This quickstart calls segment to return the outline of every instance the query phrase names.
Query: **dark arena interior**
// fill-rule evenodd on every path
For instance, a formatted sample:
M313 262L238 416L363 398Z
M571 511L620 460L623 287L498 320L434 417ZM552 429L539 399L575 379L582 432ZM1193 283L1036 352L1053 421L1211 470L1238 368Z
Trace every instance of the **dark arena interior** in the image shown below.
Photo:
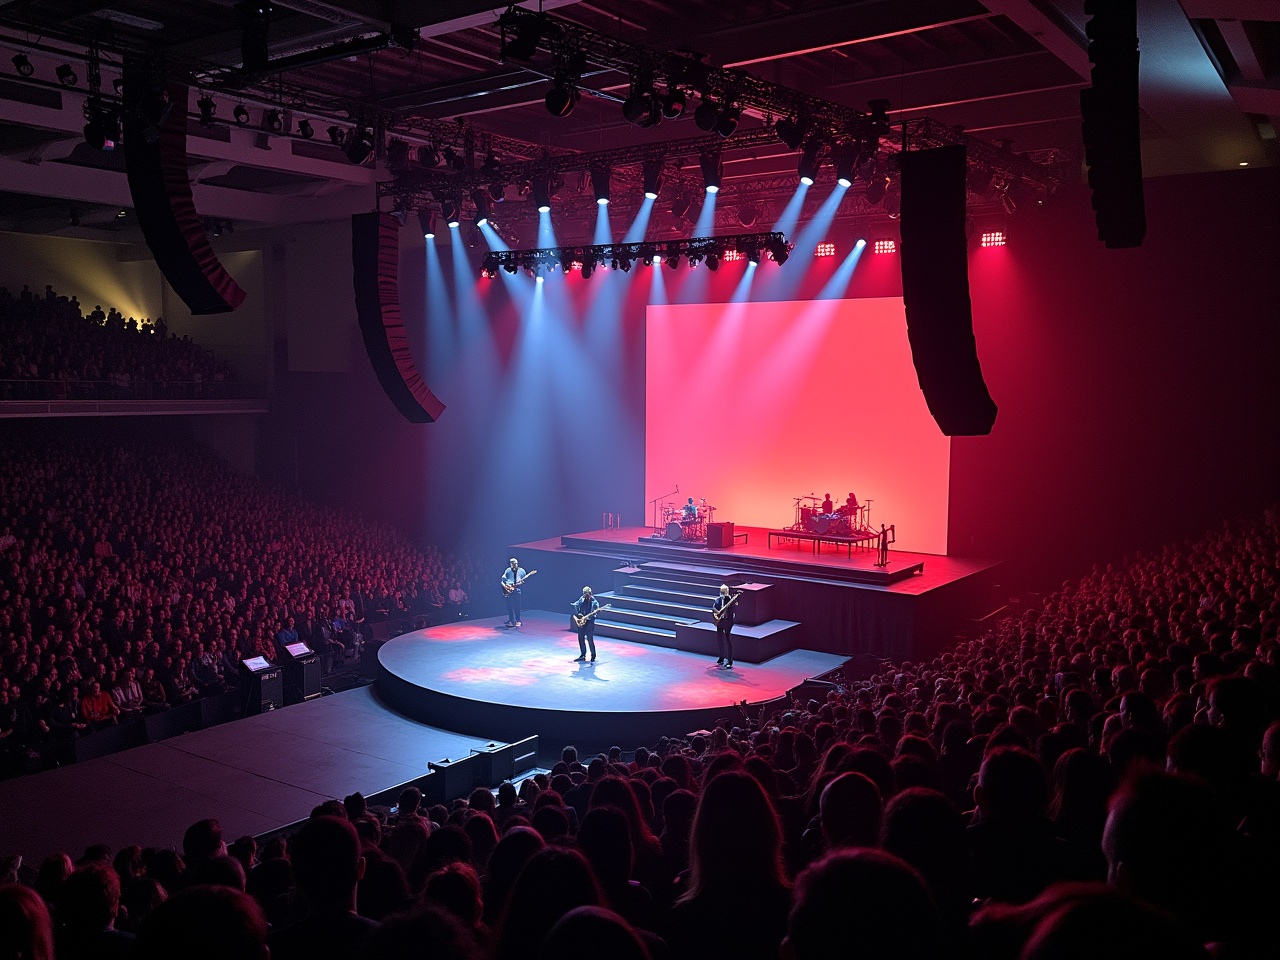
M1280 4L1270 0L376 0L0 0L0 960L1077 960L1274 960L1280 949L1280 216Z

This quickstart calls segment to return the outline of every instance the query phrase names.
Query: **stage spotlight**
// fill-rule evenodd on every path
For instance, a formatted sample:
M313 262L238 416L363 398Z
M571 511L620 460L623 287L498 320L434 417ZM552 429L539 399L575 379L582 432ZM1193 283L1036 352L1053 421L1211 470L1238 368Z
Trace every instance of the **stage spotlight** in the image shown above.
M343 128L336 125L331 125L326 132L332 144L339 146L344 144L346 137L346 132Z
M835 257L836 249L834 242L821 242L816 245L814 253L815 258Z
M435 235L434 212L428 209L419 209L417 214L424 238L429 239L434 239Z
M122 207L118 209L116 216L117 219L125 219L128 214L126 208Z
M561 118L569 116L572 112L579 96L577 88L561 80L557 80L551 90L545 95L544 102L547 110L554 116Z
M233 118L237 125L243 126L249 123L250 117L249 113L243 104L238 104L233 111Z
M352 164L361 165L370 159L374 152L374 146L371 133L364 129L354 127L344 149L345 156Z
M263 112L261 121L261 125L263 129L274 132L283 132L283 120L280 111L276 109L268 109Z
M201 97L196 101L200 116L200 122L203 127L211 127L216 114L216 101L210 96L206 95Z
M677 248L673 244L668 246L665 260L666 266L670 269L674 270L678 268L680 263L680 255Z
M872 206L877 206L884 200L889 182L889 177L881 170L877 169L870 177L865 193L866 202Z
M445 201L441 203L442 212L442 216L449 228L454 229L460 227L460 204L455 201Z
M835 152L834 161L837 183L842 187L847 188L851 186L856 176L857 158L857 151L852 145L844 144L836 148Z
M686 107L686 97L684 92L678 88L671 87L661 101L661 108L662 116L669 120L678 119L683 113Z
M113 152L120 139L120 122L118 114L113 110L105 106L95 98L90 98L85 107L86 124L82 130L86 143L95 149L105 152Z
M715 132L723 138L729 138L737 129L741 115L741 108L734 106L726 106L715 126Z
M648 267L652 266L656 255L656 251L652 244L645 244L641 246L639 253L641 261L644 266Z
M643 180L644 196L649 199L656 199L660 192L662 184L662 177L663 161L659 159L652 159L644 162L642 170Z
M720 264L720 253L713 249L706 254L706 265L708 269L713 272L717 270Z
M691 199L683 189L679 189L672 198L671 205L671 214L678 220L685 219L692 204Z
M388 168L397 173L406 171L409 165L409 145L404 141L394 137L386 143L385 157Z
M68 87L72 87L76 86L78 82L78 78L72 67L69 64L65 63L58 66L55 71L55 75L61 84Z
M493 253L488 253L483 260L480 274L482 278L491 279L497 276L498 272L498 259L497 255Z
M610 201L610 169L605 167L595 167L590 172L591 183L597 206L607 206Z
M581 274L584 279L590 278L595 267L595 262L594 257L588 256L582 261L581 268Z
M637 81L633 81L630 94L622 104L622 113L627 122L642 128L651 128L662 120L662 108L650 84L646 86Z
M618 266L624 273L628 273L632 266L632 260L628 257L624 256L617 259Z
M800 183L806 186L811 186L815 181L820 165L819 153L822 146L821 142L812 140L805 145L798 164L797 171Z
M34 66L25 54L20 53L13 56L12 61L15 69L19 76L26 77L31 77L34 72Z
M308 119L304 118L298 122L298 132L301 137L308 140L313 138L315 132L312 124Z
M808 132L810 125L807 119L793 118L780 118L775 124L775 133L790 150L798 150Z
M874 254L893 254L897 252L897 247L895 239L878 239L874 241L873 250Z
M550 182L547 178L538 177L532 180L531 184L532 192L537 210L541 213L549 212L551 208L550 202L551 190Z
M760 258L760 250L756 247L752 246L747 248L746 252L746 256L749 262L753 265L758 265Z
M536 52L544 30L544 21L540 18L527 18L521 17L512 28L514 34L508 38L507 32L508 26L499 22L502 29L502 39L500 49L500 59L512 58L525 61L530 61Z
M782 265L788 260L790 253L788 246L785 240L771 240L768 245L769 256L778 264Z
M417 156L419 164L423 167L428 168L433 168L439 165L441 161L440 154L433 145L425 145L418 148Z
M1007 243L1007 236L1004 230L983 231L980 238L980 245L984 248L1000 246L1005 246Z
M896 183L892 183L887 187L884 205L885 212L888 216L895 219L900 215L901 205L901 191L900 186Z
M482 227L488 224L490 215L491 201L486 190L478 188L472 191L472 199L476 209L474 221L477 227Z
M498 181L489 184L487 190L490 200L495 203L503 202L505 199L505 194L506 184Z
M741 226L748 228L755 226L759 219L759 209L755 203L749 201L739 205L737 211L737 217Z
M465 169L466 161L464 157L460 156L453 146L445 146L441 152L441 158L446 168L456 172L460 172Z
M889 124L888 111L890 104L890 100L881 98L868 101L870 123L878 127L887 128Z
M706 193L711 194L718 193L722 184L723 174L723 166L720 155L707 153L700 156L700 166L704 182Z
M695 124L701 130L709 133L715 131L720 119L720 110L712 101L704 99L695 110L694 115Z

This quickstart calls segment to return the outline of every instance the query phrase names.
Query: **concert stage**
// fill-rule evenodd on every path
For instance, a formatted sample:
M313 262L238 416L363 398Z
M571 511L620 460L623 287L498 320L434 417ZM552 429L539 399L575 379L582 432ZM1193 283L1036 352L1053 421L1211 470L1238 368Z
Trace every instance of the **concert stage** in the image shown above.
M33 866L50 853L65 851L78 858L88 844L105 843L115 850L131 843L180 849L184 830L200 818L217 817L227 838L268 833L307 817L316 804L360 790L373 802L395 802L377 797L412 781L429 795L433 792L427 764L483 750L490 741L430 727L387 709L367 686L42 773L0 781L0 851L20 854ZM513 740L537 732L526 728Z
M520 628L506 629L502 618L458 622L401 636L380 647L377 689L386 703L417 719L463 731L482 730L498 735L536 733L546 742L630 748L654 742L658 737L708 728L724 717L735 723L742 717L735 705L744 700L753 706L775 700L800 684L842 665L843 656L794 649L763 664L737 663L732 671L719 668L711 657L644 644L596 637L598 660L595 664L573 662L578 655L576 633L568 632L568 614L526 611Z
M585 584L592 584L602 603L613 599L626 608L628 624L615 625L624 637L646 628L631 626L643 612L651 615L652 642L696 650L688 619L706 619L710 600L698 587L723 582L750 590L761 611L756 622L792 623L787 645L849 656L867 655L901 660L926 657L948 646L970 621L986 616L1002 604L993 591L998 562L891 550L887 568L875 567L876 551L808 542L778 542L779 531L737 527L739 537L732 548L710 549L701 544L654 539L650 527L626 527L572 534L511 547L525 569L539 569L539 576L525 587L525 606L566 608Z

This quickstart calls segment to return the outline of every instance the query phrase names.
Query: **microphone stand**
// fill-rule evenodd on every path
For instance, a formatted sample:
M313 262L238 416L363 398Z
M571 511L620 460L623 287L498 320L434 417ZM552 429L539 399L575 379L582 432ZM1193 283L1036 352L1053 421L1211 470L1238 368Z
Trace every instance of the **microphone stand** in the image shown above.
M659 503L674 495L679 493L678 484L674 491L654 499L650 501L653 508L653 530L656 532L663 532L658 525L657 516L657 511Z

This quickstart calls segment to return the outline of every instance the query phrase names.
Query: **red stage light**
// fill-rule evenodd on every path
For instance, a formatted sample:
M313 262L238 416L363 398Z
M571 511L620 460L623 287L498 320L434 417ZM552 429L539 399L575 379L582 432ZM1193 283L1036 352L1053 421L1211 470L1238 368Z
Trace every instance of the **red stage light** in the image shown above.
M832 242L822 242L817 244L815 251L815 257L830 257L835 256L836 252L835 244Z
M897 252L896 241L892 239L879 239L874 242L873 252L877 254L892 254Z
M569 270L581 270L583 265L582 261L575 261L570 262L569 266Z
M985 248L988 247L1005 246L1007 241L1006 233L1000 229L995 231L986 231L981 234L980 245Z
M736 250L724 251L721 260L724 262L730 262L744 260L745 255L742 251Z

